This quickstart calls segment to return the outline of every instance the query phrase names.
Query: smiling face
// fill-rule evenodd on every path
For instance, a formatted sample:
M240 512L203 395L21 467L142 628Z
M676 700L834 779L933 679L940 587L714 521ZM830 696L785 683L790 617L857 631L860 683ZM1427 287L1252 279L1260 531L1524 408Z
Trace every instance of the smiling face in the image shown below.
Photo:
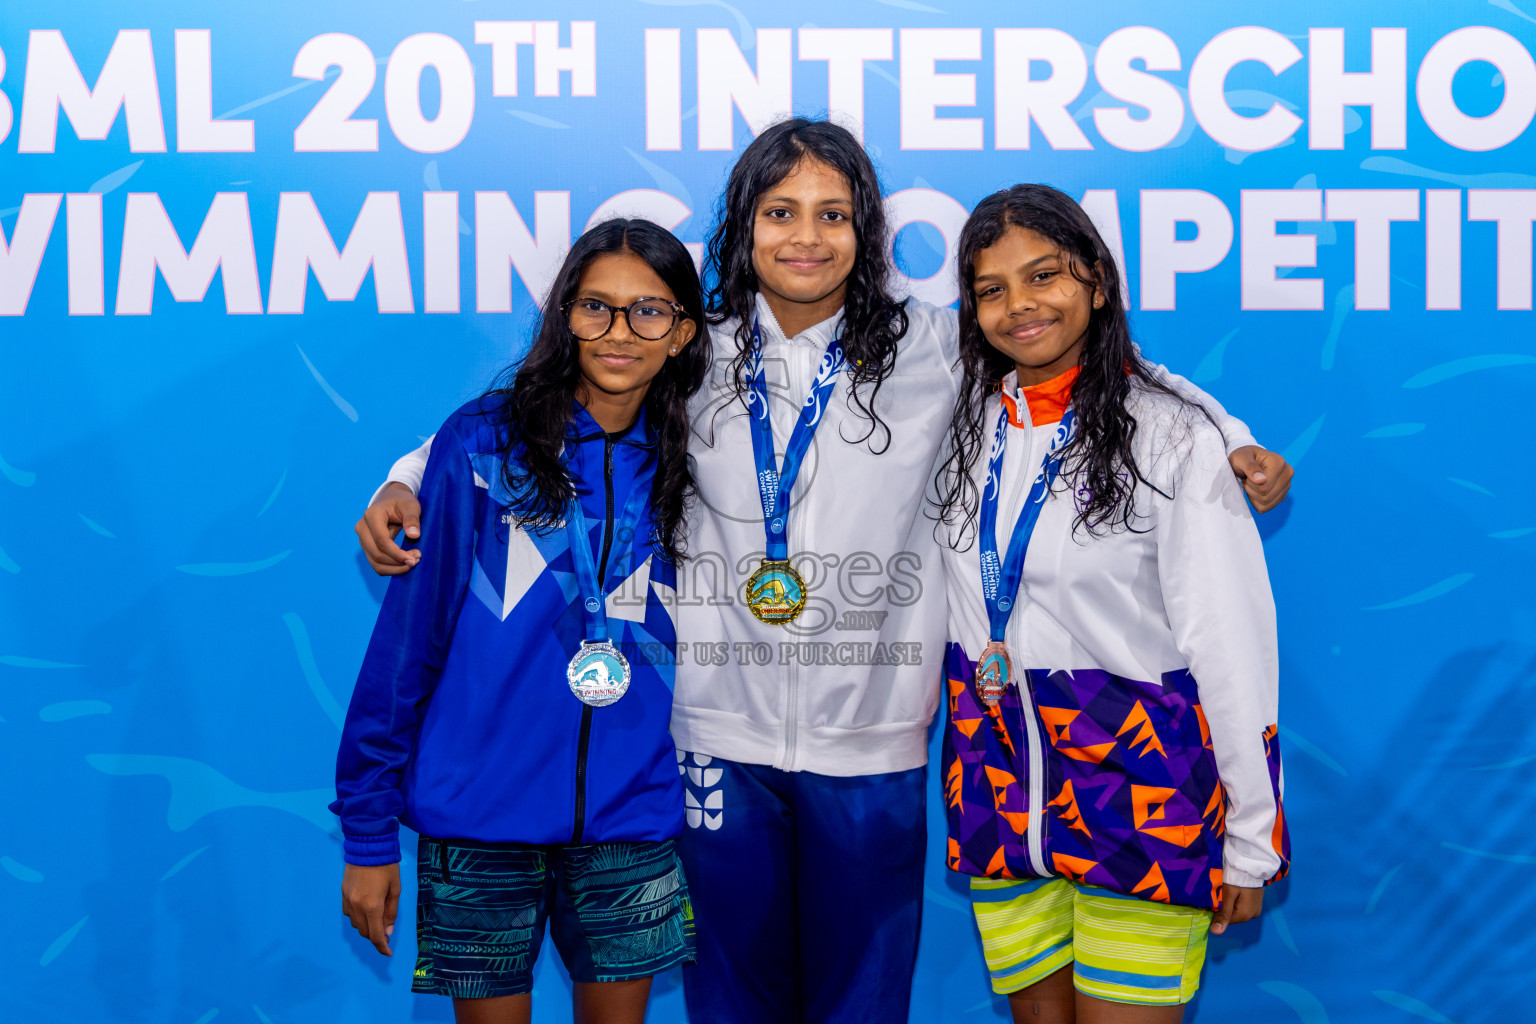
M652 381L667 361L694 338L698 325L680 315L670 332L655 341L640 337L631 330L623 313L615 313L610 328L596 340L578 340L582 380L577 397L605 429L618 429L607 422L615 411L629 409L636 413ZM594 299L610 306L628 306L646 297L676 302L675 294L643 259L628 250L595 257L583 272L569 308L575 313L584 300Z
M757 200L753 231L753 262L760 290L782 327L790 336L835 314L842 305L847 281L853 267L858 242L853 223L853 196L848 180L832 166L808 156L785 178L765 191Z
M1014 362L1020 386L1044 383L1078 364L1093 310L1103 305L1102 293L1075 277L1070 259L1053 242L1037 232L1012 225L992 244L976 256L973 289L979 326L989 344Z

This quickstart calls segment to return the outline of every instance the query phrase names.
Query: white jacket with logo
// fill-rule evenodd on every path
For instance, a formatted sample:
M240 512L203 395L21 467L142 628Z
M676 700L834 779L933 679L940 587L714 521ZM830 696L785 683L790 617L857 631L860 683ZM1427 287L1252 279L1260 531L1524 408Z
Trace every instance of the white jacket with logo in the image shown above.
M770 626L756 620L743 601L744 584L765 555L765 537L748 420L730 372L737 348L734 320L714 328L715 365L690 407L695 430L690 447L699 492L688 521L688 561L678 570L677 604L679 651L671 732L679 749L727 759L836 776L875 774L918 768L927 761L926 731L939 705L947 620L943 559L927 500L945 441L958 388L956 312L909 300L909 328L901 340L893 369L871 400L868 384L860 390L889 430L876 429L853 401L846 369L815 433L792 494L787 541L792 562L808 583L808 601L798 621ZM760 296L757 305L775 446L780 457L840 316L787 338ZM1177 377L1168 378L1217 414L1230 451L1254 442L1243 424L1226 416L1219 405ZM416 489L430 442L398 461L388 477Z

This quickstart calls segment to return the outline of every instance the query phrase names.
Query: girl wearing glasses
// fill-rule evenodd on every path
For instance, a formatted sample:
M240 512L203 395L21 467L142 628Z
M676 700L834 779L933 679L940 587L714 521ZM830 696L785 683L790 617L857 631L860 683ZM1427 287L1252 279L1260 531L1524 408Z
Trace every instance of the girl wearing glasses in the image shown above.
M707 312L722 354L691 406L698 498L689 513L690 561L679 576L679 631L690 656L679 665L671 726L686 776L687 824L681 846L700 924L698 965L683 972L691 1020L743 1024L906 1021L922 904L928 727L939 704L946 617L941 546L923 509L959 386L956 314L893 295L888 228L878 178L865 150L844 128L797 118L768 127L749 145L731 172L708 256L713 281ZM390 486L357 526L371 562L382 573L404 572L411 564L389 541L400 522L410 537L421 527L407 488ZM1242 425L1230 420L1234 467L1269 473L1248 472L1256 501L1271 505L1283 495L1289 473L1281 459L1255 448ZM398 462L389 479L410 482L419 453Z
M418 571L395 578L388 589L350 704L338 758L336 803L344 837L343 910L360 933L388 956L400 890L398 825L419 832L416 991L451 996L460 1024L528 1022L532 971L547 923L575 985L576 1019L601 1024L641 1024L652 975L693 958L692 912L675 842L683 826L683 795L669 732L677 630L660 596L673 590L682 553L684 508L695 488L687 456L687 402L703 381L710 355L699 282L688 251L670 233L645 220L615 220L581 236L564 262L528 356L506 383L455 412L435 435L419 498L433 528L409 549Z

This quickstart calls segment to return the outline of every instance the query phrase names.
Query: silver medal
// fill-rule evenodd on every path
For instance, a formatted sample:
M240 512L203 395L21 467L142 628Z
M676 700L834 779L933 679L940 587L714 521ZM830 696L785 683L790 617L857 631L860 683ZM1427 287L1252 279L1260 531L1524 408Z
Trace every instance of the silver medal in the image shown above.
M568 683L573 694L585 704L595 707L610 705L624 696L630 684L631 674L629 663L621 651L609 641L584 641L578 651L570 660L567 670Z

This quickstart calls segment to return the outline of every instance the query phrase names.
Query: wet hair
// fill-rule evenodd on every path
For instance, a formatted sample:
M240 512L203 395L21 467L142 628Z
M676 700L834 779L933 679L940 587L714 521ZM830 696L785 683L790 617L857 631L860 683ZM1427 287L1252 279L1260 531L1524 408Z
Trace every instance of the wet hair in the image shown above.
M905 305L890 295L889 233L878 176L864 148L847 130L828 121L793 118L769 126L748 146L731 171L717 214L717 225L707 247L706 279L711 279L706 308L712 325L736 318L737 351L731 367L736 394L744 399L747 389L746 368L759 281L753 264L754 230L758 200L808 159L827 163L848 181L853 201L853 224L857 245L844 296L841 333L854 404L869 421L869 431L854 443L868 441L878 433L884 438L872 447L883 452L891 440L889 428L874 410L875 398L894 365L898 343L909 327Z
M973 476L974 465L991 443L982 410L989 395L999 390L1003 377L1015 368L1011 359L991 346L979 326L974 288L976 262L981 252L996 243L1011 227L1031 230L1058 246L1072 276L1104 297L1101 307L1092 308L1070 400L1076 421L1074 438L1060 449L1062 486L1070 486L1078 493L1076 525L1092 531L1136 530L1135 488L1138 481L1166 495L1144 477L1132 450L1138 426L1126 403L1136 389L1164 394L1185 405L1194 405L1166 385L1139 353L1132 340L1122 296L1118 264L1085 211L1065 193L1042 184L1019 184L988 196L978 204L963 228L957 252L960 272L959 347L962 380L950 427L950 452L939 473L938 519L950 528L950 544L960 544L968 531L961 529L977 515L980 495Z
M575 296L583 274L598 256L627 252L642 259L669 288L686 316L698 326L692 340L677 355L669 357L650 385L644 401L649 437L634 441L652 449L656 462L651 498L654 543L675 563L684 556L684 518L696 488L687 458L688 400L703 383L710 360L709 332L704 329L702 288L692 259L683 244L666 229L643 219L613 219L594 226L574 243L554 280L526 358L483 398L482 405L504 429L499 453L504 457L503 477L512 497L509 507L527 529L547 529L564 520L565 508L576 492L562 454L571 430L573 406L582 381L578 345L561 308Z

